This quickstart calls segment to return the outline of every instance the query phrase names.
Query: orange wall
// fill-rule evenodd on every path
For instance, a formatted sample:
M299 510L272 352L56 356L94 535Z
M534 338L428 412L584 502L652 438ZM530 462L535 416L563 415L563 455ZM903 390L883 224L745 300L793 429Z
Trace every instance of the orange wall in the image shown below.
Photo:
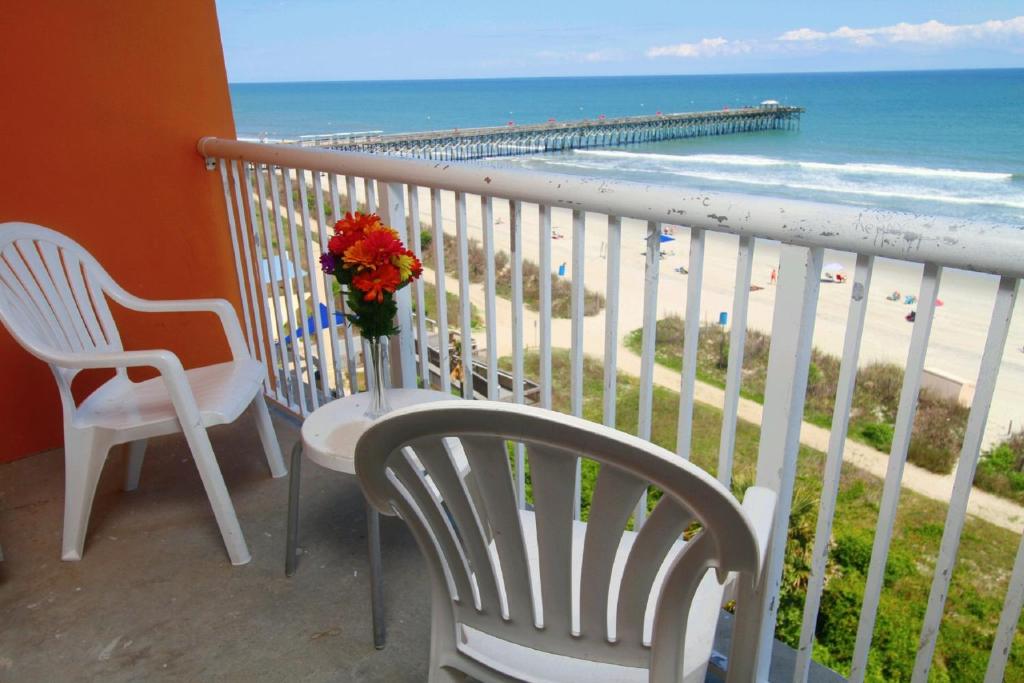
M0 56L0 81L4 103L0 121L0 222L16 220L43 224L70 235L91 251L113 276L130 291L147 298L225 297L237 304L237 286L219 173L206 171L196 151L196 141L203 135L235 136L214 0L104 0L100 2L34 0L6 3L0 21L4 43ZM22 350L0 326L0 463L62 444L61 413L56 386L48 367ZM215 317L117 314L126 348L169 348L178 353L186 367L227 359L227 348Z

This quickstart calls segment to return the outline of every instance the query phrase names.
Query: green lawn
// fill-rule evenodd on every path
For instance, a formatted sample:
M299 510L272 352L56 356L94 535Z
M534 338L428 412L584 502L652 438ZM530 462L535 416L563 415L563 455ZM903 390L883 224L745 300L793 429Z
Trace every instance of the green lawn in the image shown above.
M983 678L1019 537L990 523L967 518L931 674L931 681L979 681ZM868 681L909 680L947 509L946 505L903 490L874 638ZM844 674L848 674L883 482L849 465L844 465L826 584L818 625L815 659ZM798 639L820 493L824 454L802 446L800 453L790 536L776 636L793 647ZM692 449L693 461L713 474L716 469L721 419L721 410L699 403L695 408ZM678 409L678 393L655 387L652 441L674 452ZM753 481L760 428L741 420L737 427L734 470L736 481ZM636 434L639 390L637 378L622 374L618 375L617 428ZM603 365L593 358L585 359L584 417L598 422L602 421ZM570 402L569 357L566 350L556 350L553 359L553 408L568 413ZM1006 681L1024 681L1024 637L1018 631L1006 675ZM586 514L598 465L584 462L584 514ZM538 377L538 358L534 352L526 356L526 375Z

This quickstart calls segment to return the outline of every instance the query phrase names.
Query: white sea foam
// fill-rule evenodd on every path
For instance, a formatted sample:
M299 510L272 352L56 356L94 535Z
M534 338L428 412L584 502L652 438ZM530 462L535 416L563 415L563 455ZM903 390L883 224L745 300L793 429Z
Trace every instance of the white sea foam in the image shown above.
M1013 180L1013 174L994 172L868 163L835 163L789 160L753 155L709 154L674 155L654 153L645 153L616 150L575 150L575 154L586 156L657 161L668 166L717 165L744 167L772 167L787 166L804 170L824 171L841 174L876 174L1007 182Z
M887 190L877 189L863 185L830 185L769 179L742 175L705 173L693 171L673 171L672 175L726 183L732 183L804 190L815 192L866 196L967 205L980 205L999 206L1011 208L1024 208L1024 201L1009 201L1005 197L985 195L970 197L956 196L917 190L916 188L907 188L899 190Z

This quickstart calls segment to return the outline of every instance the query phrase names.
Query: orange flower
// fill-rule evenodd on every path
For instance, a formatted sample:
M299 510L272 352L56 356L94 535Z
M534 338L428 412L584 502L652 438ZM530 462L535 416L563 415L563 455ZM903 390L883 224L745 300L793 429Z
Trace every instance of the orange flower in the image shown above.
M372 270L364 271L355 276L352 281L353 286L364 293L364 301L370 301L383 302L385 293L393 293L398 287L401 280L399 270L389 263L385 263Z
M390 231L376 230L365 234L365 236L346 250L343 258L345 267L352 268L359 270L376 268L384 264L389 264L393 255L400 253L403 247L401 243Z

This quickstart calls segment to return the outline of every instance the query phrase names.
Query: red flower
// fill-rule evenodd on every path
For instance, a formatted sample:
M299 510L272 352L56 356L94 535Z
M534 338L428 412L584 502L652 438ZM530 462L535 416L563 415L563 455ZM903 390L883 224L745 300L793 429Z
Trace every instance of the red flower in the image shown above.
M364 293L364 301L370 301L383 302L385 293L394 293L401 280L399 270L389 263L383 263L373 270L365 270L354 277L352 281L353 286Z
M382 223L379 215L374 213L368 214L356 211L355 213L349 212L340 220L335 224L334 229L335 233L346 231L356 231L361 232L374 225Z

